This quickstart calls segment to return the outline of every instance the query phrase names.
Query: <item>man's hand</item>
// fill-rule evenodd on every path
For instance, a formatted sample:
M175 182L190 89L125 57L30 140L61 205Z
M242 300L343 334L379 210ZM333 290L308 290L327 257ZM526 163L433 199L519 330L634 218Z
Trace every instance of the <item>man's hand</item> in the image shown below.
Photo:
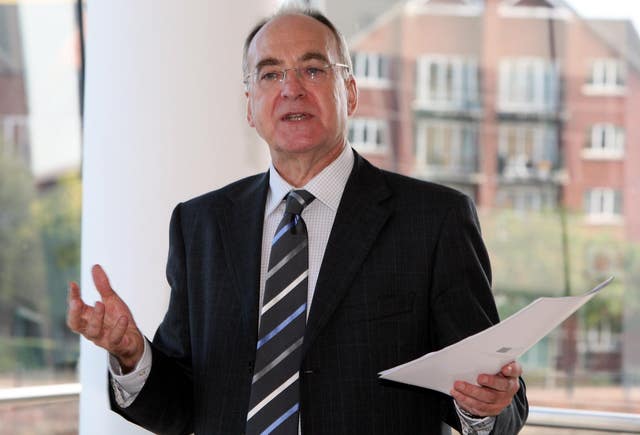
M510 404L513 397L520 388L519 377L522 373L522 368L518 362L511 362L503 367L499 373L494 375L483 374L479 375L477 381L479 385L475 385L461 381L456 381L452 390L451 394L460 407L471 414L479 417L492 416L496 416L506 407Z
M144 337L137 327L128 307L111 287L107 276L101 266L95 265L92 269L92 277L102 301L97 301L93 307L84 303L81 298L79 285L74 282L70 283L68 299L67 324L71 330L83 336L97 345L105 349L117 358L124 372L127 373L134 369L141 358L144 350Z

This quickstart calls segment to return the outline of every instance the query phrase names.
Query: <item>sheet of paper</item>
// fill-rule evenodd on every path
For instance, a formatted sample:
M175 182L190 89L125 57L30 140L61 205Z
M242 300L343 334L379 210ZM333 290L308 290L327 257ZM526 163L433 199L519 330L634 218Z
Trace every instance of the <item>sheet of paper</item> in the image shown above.
M610 277L587 293L578 296L556 297L541 297L508 318L485 330L438 351L427 354L417 359L379 373L381 378L431 389L449 394L456 379L475 384L479 373L496 373L506 364L517 359L585 303L595 296L600 290L611 282L614 277Z

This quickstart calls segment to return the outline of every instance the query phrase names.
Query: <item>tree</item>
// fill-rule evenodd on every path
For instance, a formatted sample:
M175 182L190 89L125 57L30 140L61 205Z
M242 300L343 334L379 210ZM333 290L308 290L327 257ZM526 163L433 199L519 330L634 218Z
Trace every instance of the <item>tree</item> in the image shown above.
M37 225L34 219L33 204L36 193L33 180L28 170L22 162L8 155L0 145L0 204L0 371L11 370L19 357L26 364L32 360L42 359L42 352L35 349L29 341L29 337L40 337L47 328L47 317L42 315L48 311L49 300L46 296L44 270L44 259ZM20 344L10 337L16 336L22 337Z
M41 236L45 260L46 271L47 293L51 301L50 310L47 314L51 320L51 329L48 335L53 341L53 364L69 366L76 363L78 348L78 338L66 326L66 294L69 281L78 279L80 274L81 212L81 198L82 192L80 175L76 172L70 172L59 177L55 183L41 190L34 207L36 219Z

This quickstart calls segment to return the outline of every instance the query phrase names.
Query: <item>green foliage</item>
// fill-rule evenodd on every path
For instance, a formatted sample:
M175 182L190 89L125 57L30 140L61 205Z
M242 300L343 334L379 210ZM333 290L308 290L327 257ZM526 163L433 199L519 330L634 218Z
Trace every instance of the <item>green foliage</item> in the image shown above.
M81 195L81 181L78 173L69 173L59 178L54 185L41 192L33 208L36 222L39 229L46 261L46 274L49 295L52 301L51 312L53 319L64 317L66 306L66 293L68 282L76 279L80 275Z
M0 373L21 369L48 366L65 363L77 356L78 339L68 331L64 322L66 307L66 290L68 281L79 277L80 252L81 183L78 172L62 176L53 183L36 190L35 181L24 164L0 152L0 255Z
M45 288L44 261L39 231L34 218L32 205L36 194L33 181L27 169L18 161L10 159L0 153L0 247L0 317L0 335L6 335L9 331L15 308L21 305L38 312L45 312L48 305Z
M501 295L528 295L528 299L546 295L561 295L563 290L563 270L561 221L557 213L550 212L532 213L523 213L512 210L496 209L481 216L484 238L492 261L493 281L496 292Z
M614 275L616 279L604 292L580 310L580 314L586 328L596 328L600 325L605 325L615 331L621 331L626 292L632 292L630 268L626 263L632 260L630 256L634 245L624 240L618 230L586 225L582 215L570 214L565 217L566 226L564 230L559 211L530 212L524 213L511 210L495 209L482 215L483 235L492 260L494 288L501 316L508 316L539 296L561 296L565 294L581 294L610 275ZM568 247L566 257L563 245L563 231L566 235Z

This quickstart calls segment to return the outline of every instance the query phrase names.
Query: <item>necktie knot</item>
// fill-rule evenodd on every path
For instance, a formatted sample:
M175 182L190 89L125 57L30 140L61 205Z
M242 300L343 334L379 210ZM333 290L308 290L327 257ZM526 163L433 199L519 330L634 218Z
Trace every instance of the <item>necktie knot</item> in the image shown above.
M300 215L305 207L315 199L314 195L303 189L299 189L290 191L286 198L286 203L285 212L294 215Z

